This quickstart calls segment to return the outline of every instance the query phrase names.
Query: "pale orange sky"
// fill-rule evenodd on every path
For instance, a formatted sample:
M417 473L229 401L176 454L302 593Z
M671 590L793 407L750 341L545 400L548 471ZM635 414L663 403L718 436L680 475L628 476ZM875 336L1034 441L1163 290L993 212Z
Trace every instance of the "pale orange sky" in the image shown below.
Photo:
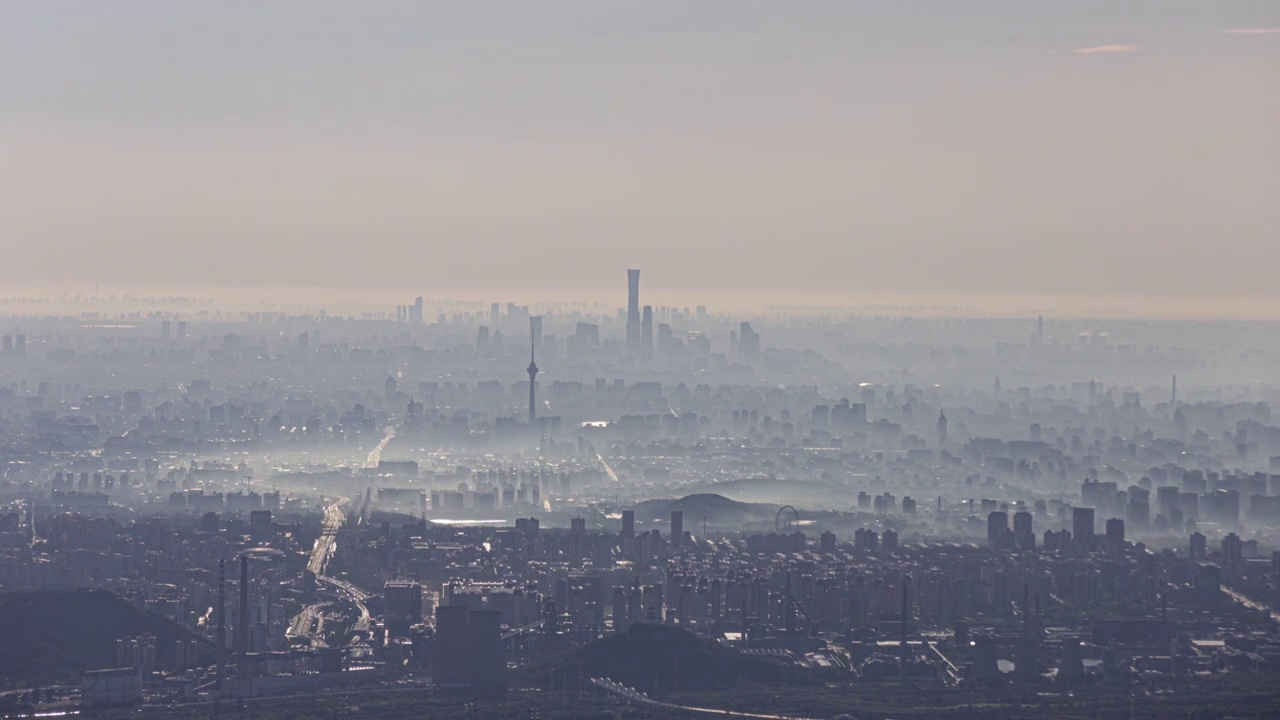
M449 294L504 287L546 296L621 286L625 266L645 268L646 289L785 297L994 296L1195 296L1230 308L1237 296L1275 296L1280 238L1280 5L1270 1L876 2L507 2L87 3L20 0L0 8L0 233L5 254L0 283L351 288Z

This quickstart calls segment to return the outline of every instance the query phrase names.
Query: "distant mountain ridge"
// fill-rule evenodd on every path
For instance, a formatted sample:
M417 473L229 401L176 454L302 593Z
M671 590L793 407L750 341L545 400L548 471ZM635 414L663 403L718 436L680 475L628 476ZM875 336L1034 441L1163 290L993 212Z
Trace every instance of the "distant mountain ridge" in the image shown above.
M633 508L638 526L636 531L642 531L646 524L654 521L669 522L672 510L683 511L686 529L693 531L701 527L704 517L708 526L717 528L772 521L778 506L765 504L756 504L739 502L714 493L700 493L673 500L669 499L650 500L637 504Z
M774 508L784 505L793 505L798 508L815 510L822 509L849 509L856 503L857 493L851 489L808 480L792 480L763 477L754 477L706 484L692 488L699 493L712 493L745 503L773 504Z

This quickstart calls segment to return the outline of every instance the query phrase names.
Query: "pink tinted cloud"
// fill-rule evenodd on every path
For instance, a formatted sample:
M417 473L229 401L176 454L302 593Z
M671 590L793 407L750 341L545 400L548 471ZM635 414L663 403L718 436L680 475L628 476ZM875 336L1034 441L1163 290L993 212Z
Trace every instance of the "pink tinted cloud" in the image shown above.
M1280 27L1261 27L1257 28L1241 28L1225 30L1223 33L1235 35L1263 35L1280 34Z
M1139 46L1131 44L1113 44L1075 49L1073 54L1084 55L1109 54L1134 53L1139 51Z

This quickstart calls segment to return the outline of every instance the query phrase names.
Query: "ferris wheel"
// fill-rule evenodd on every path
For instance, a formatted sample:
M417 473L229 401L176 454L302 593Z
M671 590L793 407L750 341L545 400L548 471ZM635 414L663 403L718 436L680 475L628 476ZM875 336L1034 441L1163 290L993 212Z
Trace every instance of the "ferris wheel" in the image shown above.
M775 528L778 533L785 534L793 532L800 522L800 518L797 510L793 506L787 505L783 505L777 512L775 518Z

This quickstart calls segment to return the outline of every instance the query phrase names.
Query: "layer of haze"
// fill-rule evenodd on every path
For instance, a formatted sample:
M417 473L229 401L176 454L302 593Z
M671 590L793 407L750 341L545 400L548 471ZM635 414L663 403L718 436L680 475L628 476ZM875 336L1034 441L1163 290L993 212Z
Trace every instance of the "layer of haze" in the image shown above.
M1276 295L1280 244L1280 2L1186 0L675 1L258 2L6 0L0 7L0 281L12 284L298 287L445 292L504 287L560 293L609 289L621 303L625 266L644 267L646 287L762 295L912 293L1223 298Z

